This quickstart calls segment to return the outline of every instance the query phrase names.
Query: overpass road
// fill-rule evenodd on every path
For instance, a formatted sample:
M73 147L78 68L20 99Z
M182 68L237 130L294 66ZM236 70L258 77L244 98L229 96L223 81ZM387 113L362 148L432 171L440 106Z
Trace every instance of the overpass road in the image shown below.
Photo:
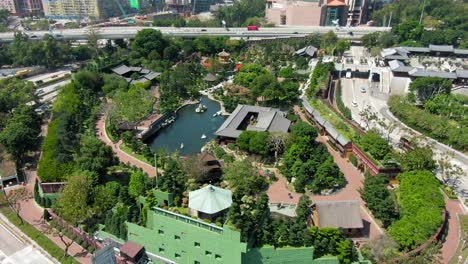
M349 28L341 27L340 28L332 27L308 26L310 27L283 27L261 28L255 31L249 31L245 28L186 28L164 27L109 27L95 28L95 32L99 35L101 39L118 39L133 38L139 30L150 28L159 30L164 34L173 36L186 37L195 37L204 35L217 36L223 36L245 38L252 38L256 39L261 38L296 37L300 37L316 33L325 33L331 31L335 32L340 38L355 39L360 39L363 35L374 32L383 31L388 31L392 28L386 27L353 27ZM81 28L79 29L71 29L57 30L52 33L57 39L72 40L85 40L89 34L90 28ZM34 32L27 32L31 39L40 39L46 34L50 34L50 31L36 31ZM0 42L11 42L14 37L14 32L0 33Z

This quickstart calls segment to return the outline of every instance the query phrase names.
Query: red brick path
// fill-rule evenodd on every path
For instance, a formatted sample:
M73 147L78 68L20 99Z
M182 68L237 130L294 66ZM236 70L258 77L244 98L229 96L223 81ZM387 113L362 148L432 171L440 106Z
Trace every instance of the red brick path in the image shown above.
M122 143L121 139L117 143L113 143L109 138L106 133L105 126L105 120L106 116L103 115L98 118L96 125L96 132L98 137L107 145L111 147L113 151L115 156L123 163L127 164L128 163L133 166L135 166L141 169L145 172L151 177L156 176L155 168L149 164L141 161L126 153L119 148Z
M460 242L460 223L457 215L465 214L464 210L463 210L462 206L458 200L451 200L447 198L445 199L446 205L446 209L449 213L448 232L445 241L441 250L443 259L443 263L448 263L451 258L453 257L456 252L458 245Z

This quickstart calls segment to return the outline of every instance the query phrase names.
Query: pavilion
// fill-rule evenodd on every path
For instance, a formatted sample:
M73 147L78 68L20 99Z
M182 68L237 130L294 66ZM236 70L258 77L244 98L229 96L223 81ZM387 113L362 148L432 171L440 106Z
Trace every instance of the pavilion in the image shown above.
M231 206L232 202L232 192L209 184L203 188L193 191L189 193L189 205L188 203L189 212L192 216L196 216L203 219L208 219L212 220L221 215Z

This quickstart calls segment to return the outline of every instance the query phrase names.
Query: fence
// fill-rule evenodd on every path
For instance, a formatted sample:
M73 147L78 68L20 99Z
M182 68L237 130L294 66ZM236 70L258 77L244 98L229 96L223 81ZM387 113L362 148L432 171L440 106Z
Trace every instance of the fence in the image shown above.
M69 231L76 235L79 238L88 244L88 245L93 246L98 250L102 249L103 245L98 241L88 235L87 233L76 227L71 226L64 221L64 220L54 213L52 209L46 209L48 212L52 220L56 220L59 225Z

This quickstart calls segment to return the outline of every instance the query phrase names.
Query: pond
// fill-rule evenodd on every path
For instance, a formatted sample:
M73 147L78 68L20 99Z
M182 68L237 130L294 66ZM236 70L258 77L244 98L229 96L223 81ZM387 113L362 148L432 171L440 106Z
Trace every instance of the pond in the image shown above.
M159 131L150 139L148 143L151 149L156 150L162 148L169 152L179 151L180 155L186 156L200 153L202 147L209 141L215 137L214 133L221 125L225 119L223 116L213 116L216 112L220 111L220 107L219 103L211 100L206 97L202 97L201 103L207 107L206 111L202 113L196 113L195 110L198 106L198 104L185 106L178 111L175 122ZM202 139L202 135L206 135L206 138ZM183 142L183 148L180 147Z

